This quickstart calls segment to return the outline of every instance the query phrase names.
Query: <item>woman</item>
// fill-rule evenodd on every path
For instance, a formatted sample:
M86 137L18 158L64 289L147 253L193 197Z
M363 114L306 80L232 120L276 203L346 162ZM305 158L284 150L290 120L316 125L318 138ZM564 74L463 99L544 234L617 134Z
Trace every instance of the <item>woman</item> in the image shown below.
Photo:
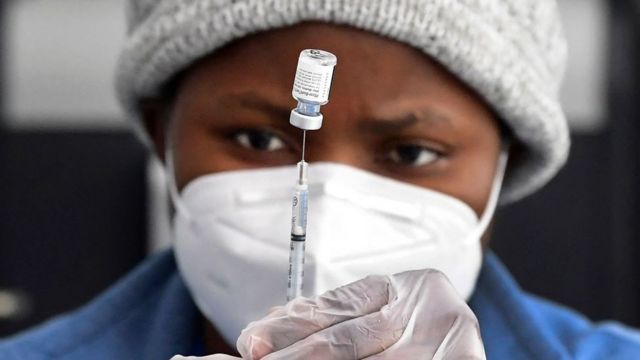
M555 4L550 0L502 1L225 1L129 0L129 32L118 68L118 96L151 146L167 166L176 212L174 224L176 266L173 251L152 258L89 306L0 345L0 353L7 358L112 359L116 358L161 359L180 353L217 359L242 358L264 359L301 358L378 359L451 358L530 359L581 358L631 359L640 355L639 334L616 325L596 326L573 312L523 293L491 252L484 252L491 236L489 226L499 196L503 204L520 199L542 187L565 162L569 144L567 126L557 98L566 52ZM284 305L290 191L301 150L301 133L287 122L292 107L291 88L299 52L307 47L327 50L338 56L330 102L322 110L326 121L322 129L306 134L310 181L319 188L310 199L307 296Z

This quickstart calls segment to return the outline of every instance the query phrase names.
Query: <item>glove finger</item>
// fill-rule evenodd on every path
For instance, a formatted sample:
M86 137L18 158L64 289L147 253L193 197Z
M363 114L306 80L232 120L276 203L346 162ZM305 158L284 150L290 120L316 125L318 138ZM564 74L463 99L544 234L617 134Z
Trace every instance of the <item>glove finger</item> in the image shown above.
M268 354L285 348L313 334L342 322L376 312L388 303L390 298L390 288L389 278L385 276L370 276L363 279L312 298L298 298L273 311L264 319L251 323L241 334L237 343L237 348L243 359L260 359Z
M173 356L170 360L243 360L240 358L224 354L214 354L216 355L211 355L203 357L187 356L177 355Z
M434 359L486 359L483 343L481 337L479 326L475 317L472 315L471 317L465 316L458 317L442 342L434 355Z
M464 359L485 360L486 358L479 328L474 315L468 316L462 314L456 318L438 343L434 343L434 339L439 338L435 333L433 337L427 338L420 336L416 336L416 332L411 329L412 325L408 325L402 337L394 344L386 350L382 352L366 358L366 360L382 360L405 359L421 358L436 359ZM416 321L410 321L411 324Z
M389 306L384 306L380 311L340 323L313 334L302 340L284 349L265 356L262 360L297 359L363 359L370 355L382 352L396 342L401 336L406 325L407 321L400 316Z

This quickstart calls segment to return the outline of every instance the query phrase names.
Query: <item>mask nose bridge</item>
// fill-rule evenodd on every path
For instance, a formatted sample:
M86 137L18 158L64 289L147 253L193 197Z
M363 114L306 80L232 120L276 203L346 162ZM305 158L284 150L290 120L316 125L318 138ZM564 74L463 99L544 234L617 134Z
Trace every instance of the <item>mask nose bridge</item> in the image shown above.
M322 168L316 167L315 170L321 170L309 184L309 196L316 202L323 198L337 200L364 209L406 221L423 221L425 216L425 205L416 199L395 198L386 191L381 194L376 194L376 189L388 188L384 184L376 183L374 179L366 177L366 172L351 170L347 167L341 169L334 166L338 165L343 166L342 164L323 163ZM373 179L373 188L360 186L365 183L370 184Z
M362 165L362 161L358 157L338 152L339 151L332 151L329 153L324 153L320 155L314 155L306 156L305 160L311 164L316 163L335 163L343 165L346 165L362 169L366 169Z

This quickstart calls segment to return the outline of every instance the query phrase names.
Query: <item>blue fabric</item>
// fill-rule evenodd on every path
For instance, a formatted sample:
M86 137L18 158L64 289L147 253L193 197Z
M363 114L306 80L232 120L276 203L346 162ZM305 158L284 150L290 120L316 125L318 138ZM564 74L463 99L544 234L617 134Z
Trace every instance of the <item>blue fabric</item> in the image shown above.
M490 252L485 256L482 270L473 296L469 304L479 321L486 352L488 359L579 359L640 360L640 332L613 322L595 324L576 312L564 307L525 293L521 290L495 255Z
M52 359L60 360L113 359L123 360L168 359L176 353L202 355L202 338L200 317L177 270L172 252L168 251L151 258L104 294L80 310L53 320L35 329L0 342L0 360L29 360ZM581 359L609 359L613 360L640 359L640 333L614 323L595 325L580 315L563 307L522 292L493 253L487 253L476 290L470 304L479 319L488 359Z
M201 341L202 337L200 316L177 270L172 252L166 252L149 259L107 291L89 304L79 310L51 321L35 329L0 342L0 360L42 360L46 359L75 360L121 360L168 359L176 353L193 353Z

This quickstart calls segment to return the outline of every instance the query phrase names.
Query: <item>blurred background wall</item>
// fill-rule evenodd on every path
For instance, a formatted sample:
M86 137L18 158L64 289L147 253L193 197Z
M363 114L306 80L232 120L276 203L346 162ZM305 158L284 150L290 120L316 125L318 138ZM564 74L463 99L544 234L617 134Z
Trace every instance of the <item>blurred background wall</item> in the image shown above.
M0 151L0 336L5 336L86 302L111 284L138 263L147 254L147 192L146 169L148 157L144 149L128 131L113 95L112 74L124 30L123 0L82 1L78 0L17 0L0 2L2 7L0 60L2 129Z
M2 128L0 138L0 338L86 302L138 263L147 254L167 246L166 202L162 173L129 131L112 93L112 74L124 29L123 0L13 0L0 3L0 111ZM493 247L525 289L573 307L594 319L616 318L629 324L640 325L639 303L640 273L635 260L639 254L637 214L640 209L638 189L640 163L637 137L640 132L637 106L640 102L639 74L640 11L638 1L560 0L571 55L562 99L572 127L573 147L568 165L552 183L539 194L500 211Z

